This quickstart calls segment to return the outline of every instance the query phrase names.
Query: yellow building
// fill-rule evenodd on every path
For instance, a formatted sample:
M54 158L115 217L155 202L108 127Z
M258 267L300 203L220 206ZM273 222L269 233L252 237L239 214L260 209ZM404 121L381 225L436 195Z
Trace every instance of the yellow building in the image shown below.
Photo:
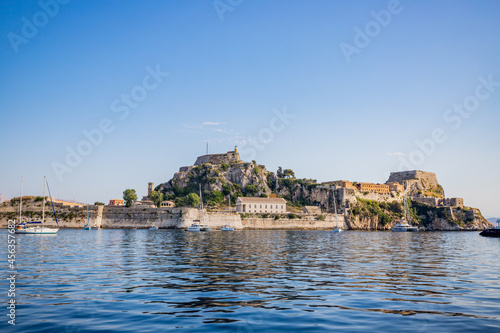
M364 182L356 184L357 189L360 191L365 192L365 191L369 192L373 192L381 194L390 194L390 190L389 185L383 184L365 183Z

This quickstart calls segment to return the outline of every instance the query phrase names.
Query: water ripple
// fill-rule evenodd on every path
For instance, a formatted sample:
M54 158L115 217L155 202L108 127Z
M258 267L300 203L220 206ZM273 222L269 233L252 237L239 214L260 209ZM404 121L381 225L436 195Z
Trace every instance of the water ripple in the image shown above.
M339 330L355 331L500 331L500 265L495 257L500 251L500 240L483 238L472 232L442 232L410 234L383 232L345 232L341 234L313 231L249 231L194 233L172 230L100 230L96 231L62 230L56 237L18 235L17 254L18 261L17 294L17 330L25 332L153 332L166 330L207 332L220 331L255 332L305 331L312 332ZM5 258L6 246L0 251ZM7 288L6 281L1 281L2 287Z

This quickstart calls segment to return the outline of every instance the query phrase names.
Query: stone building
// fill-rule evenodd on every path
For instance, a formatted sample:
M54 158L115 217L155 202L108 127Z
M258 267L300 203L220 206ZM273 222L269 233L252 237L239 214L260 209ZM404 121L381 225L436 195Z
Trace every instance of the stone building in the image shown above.
M321 183L324 185L334 185L343 188L355 188L352 182L345 180L336 180L338 181L333 181Z
M282 198L272 198L250 197L238 197L236 201L236 212L239 213L286 213L286 201Z
M411 197L411 200L436 207L463 207L464 205L463 198L442 198L420 197Z
M162 207L175 207L175 205L174 201L168 200L164 201L162 201L161 206Z
M386 183L389 187L389 190L392 192L403 192L404 188L405 187L401 184L397 182L388 182Z
M124 200L120 199L112 199L109 201L109 205L112 206L124 206Z
M361 182L361 183L356 184L357 189L362 192L373 192L381 194L390 194L390 189L389 185L383 184L378 184Z

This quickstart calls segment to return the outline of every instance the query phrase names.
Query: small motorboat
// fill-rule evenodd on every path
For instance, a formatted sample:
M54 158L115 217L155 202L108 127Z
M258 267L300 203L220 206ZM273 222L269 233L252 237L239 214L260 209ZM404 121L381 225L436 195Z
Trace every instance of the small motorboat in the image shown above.
M481 236L488 237L500 237L500 220L497 220L497 226L495 227L493 226L489 229L484 230L481 232L480 233Z
M233 227L228 225L224 225L221 229L221 231L234 231L234 228Z
M153 225L148 229L151 230L158 230L158 227L154 225Z

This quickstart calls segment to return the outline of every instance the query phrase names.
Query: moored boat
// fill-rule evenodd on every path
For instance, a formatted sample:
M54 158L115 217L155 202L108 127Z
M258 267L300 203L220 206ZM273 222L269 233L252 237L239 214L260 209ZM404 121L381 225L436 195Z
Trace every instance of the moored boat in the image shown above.
M43 203L42 206L42 221L32 221L24 223L21 222L22 212L22 185L23 183L21 179L21 192L20 203L19 222L15 231L16 234L56 234L59 229L57 228L48 228L43 226L45 215L45 188L47 184L46 177L44 177ZM56 213L52 201L52 197L50 194L50 187L49 190L49 195L50 195L53 212L56 222L58 224Z
M224 225L221 229L221 231L234 231L234 228L233 227L228 225Z
M391 230L393 231L391 232L418 232L418 227L414 226L413 226L409 223L409 219L406 218L410 216L408 210L406 197L405 192L406 189L404 187L403 192L403 204L404 208L403 217Z
M197 223L193 223L190 227L187 228L187 231L195 232L199 232L201 231L200 226L201 225Z
M495 227L493 226L489 229L484 230L480 232L480 235L486 237L500 237L500 220L497 220L497 226Z

